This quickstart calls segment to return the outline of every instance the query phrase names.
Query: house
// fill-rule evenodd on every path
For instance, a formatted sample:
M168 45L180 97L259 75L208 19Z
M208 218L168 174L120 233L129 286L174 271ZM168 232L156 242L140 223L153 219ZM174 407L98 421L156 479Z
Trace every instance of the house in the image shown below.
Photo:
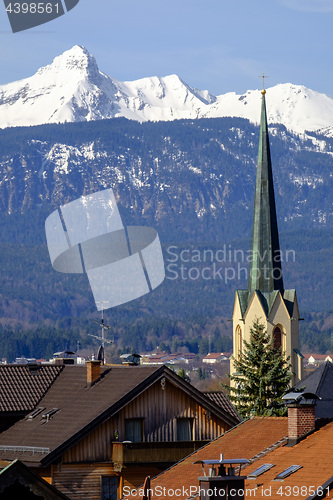
M333 421L315 422L314 405L307 402L303 404L294 403L289 405L287 417L254 417L243 422L165 471L151 480L150 487L152 500L159 498L163 500L194 500L199 498L199 477L203 475L201 462L214 459L220 461L222 453L224 459L241 459L244 463L240 470L229 469L221 479L227 479L239 472L244 479L244 496L231 494L216 496L212 498L252 498L277 500L288 497L309 499L332 498L333 488L332 462L331 460L333 436ZM125 488L125 498L129 500L139 497L140 489L134 492Z
M333 361L333 355L329 355L325 354L326 355L318 354L305 354L304 357L308 365L317 366L322 363L324 363L328 361L332 363Z
M223 353L209 353L209 354L205 356L202 360L204 363L210 364L214 364L220 362L224 360L228 360L229 358L229 356ZM228 353L229 355L231 354L229 353Z
M105 500L120 497L124 487L135 487L142 483L148 472L155 475L240 422L236 413L231 413L197 390L166 367L116 366L101 366L99 361L89 361L86 366L66 365L33 412L0 435L0 460L10 460L18 459L71 499L89 499L101 498L102 491L107 491L103 497Z
M63 366L47 365L39 365L35 363L20 365L0 365L0 432L4 430L22 418L33 410L62 371Z
M161 365L165 364L169 365L180 364L188 364L193 361L197 356L193 353L185 353L187 354L179 353L170 353L170 354L164 352L156 353L141 355L141 365Z
M27 500L69 500L68 497L63 494L44 480L21 462L19 460L15 460L0 471L0 496L2 500L10 500L17 498Z
M240 421L242 420L240 416L234 407L231 403L229 399L224 392L220 391L207 391L209 392L204 392L204 395L210 399L223 409L228 413L235 416L235 418L236 418Z
M250 460L254 460L261 455L287 441L288 427L287 418L283 417L258 418L254 417L241 423L197 451L188 456L153 479L151 480L152 500L156 499L161 491L162 494L158 497L162 500L186 500L196 492L198 487L198 477L202 475L202 469L201 465L193 463L201 460L218 459L221 453L228 458L246 458ZM128 499L140 498L136 491L131 496L132 491L128 488L124 488L125 498Z

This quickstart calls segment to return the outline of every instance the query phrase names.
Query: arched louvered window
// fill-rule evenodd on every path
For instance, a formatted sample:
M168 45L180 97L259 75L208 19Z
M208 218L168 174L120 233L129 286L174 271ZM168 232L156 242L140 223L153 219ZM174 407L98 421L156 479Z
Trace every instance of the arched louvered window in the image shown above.
M279 349L283 348L282 347L282 330L280 326L279 325L275 327L273 331L273 338L274 348Z

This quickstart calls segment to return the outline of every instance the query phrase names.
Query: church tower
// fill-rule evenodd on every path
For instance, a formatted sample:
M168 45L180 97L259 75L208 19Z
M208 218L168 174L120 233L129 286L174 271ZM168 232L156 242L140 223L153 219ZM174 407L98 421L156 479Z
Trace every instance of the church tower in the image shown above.
M255 319L258 318L273 339L275 347L282 347L282 355L286 357L290 356L291 369L293 376L291 383L296 384L302 377L302 355L299 350L299 311L295 289L284 290L281 264L282 258L279 241L269 140L267 122L265 96L266 92L263 88L262 94L259 145L256 181L250 257L248 286L248 290L237 290L235 298L233 317L233 358L238 359L240 351L242 352L244 340L249 341L251 328ZM231 360L231 374L235 371Z

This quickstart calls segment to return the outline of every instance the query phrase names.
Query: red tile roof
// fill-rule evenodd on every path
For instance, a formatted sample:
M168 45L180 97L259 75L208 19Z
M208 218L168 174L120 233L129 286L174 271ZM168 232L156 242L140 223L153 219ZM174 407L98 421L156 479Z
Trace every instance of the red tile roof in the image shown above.
M248 475L264 463L268 462L275 465L271 469L257 478L257 480L247 480L244 487L253 489L256 483L262 485L257 490L256 498L265 498L260 494L262 487L270 492L269 496L270 500L280 500L287 497L288 491L292 492L290 498L307 498L315 490L325 483L333 474L332 455L333 431L333 421L306 438L293 447L286 446L282 446L271 452L268 456L257 461L244 469L244 474ZM275 476L282 472L291 465L300 465L303 467L282 481L274 481Z
M316 360L326 360L326 358L333 358L333 355L331 354L305 354L304 357L306 359L310 359L308 358L312 357Z
M187 500L198 486L198 476L202 475L201 465L192 465L197 460L218 459L221 452L225 458L244 458L251 459L251 464L242 468L242 475L247 476L265 463L269 463L275 466L255 479L246 479L245 484L245 490L249 494L244 498L251 498L277 500L290 498L297 499L303 498L307 499L317 490L324 486L324 490L327 495L315 498L333 498L332 491L328 492L327 484L333 483L332 447L333 439L333 422L328 423L291 448L283 439L273 447L269 445L277 441L287 433L287 418L276 418L269 417L262 419L251 419L237 426L203 448L154 478L151 482L152 499L157 498L164 500L174 500L178 499ZM275 477L291 465L300 465L301 468L283 480L275 481ZM138 498L134 495L125 497L130 499ZM191 498L195 499L199 497L195 493ZM263 453L259 453L260 447Z
M224 353L210 353L203 358L204 359L217 359L224 355Z
M151 482L151 486L153 493L152 500L159 498L162 500L186 500L189 496L190 486L194 487L198 486L198 476L202 475L202 470L201 465L192 465L196 460L219 459L221 453L227 458L245 458L250 459L264 450L273 445L282 439L287 435L287 417L268 417L266 418L254 418L246 421L240 424L196 452L192 454L169 469L154 478ZM139 497L134 495L123 497L133 499ZM166 494L159 495L160 491ZM176 488L180 490L175 493Z

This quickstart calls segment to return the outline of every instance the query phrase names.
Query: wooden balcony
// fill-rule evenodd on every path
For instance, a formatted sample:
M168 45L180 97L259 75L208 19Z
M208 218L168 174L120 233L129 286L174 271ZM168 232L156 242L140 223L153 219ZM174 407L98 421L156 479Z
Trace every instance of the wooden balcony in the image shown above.
M116 465L151 463L174 463L180 460L195 451L209 442L210 441L200 441L188 441L166 442L112 442L112 460Z

